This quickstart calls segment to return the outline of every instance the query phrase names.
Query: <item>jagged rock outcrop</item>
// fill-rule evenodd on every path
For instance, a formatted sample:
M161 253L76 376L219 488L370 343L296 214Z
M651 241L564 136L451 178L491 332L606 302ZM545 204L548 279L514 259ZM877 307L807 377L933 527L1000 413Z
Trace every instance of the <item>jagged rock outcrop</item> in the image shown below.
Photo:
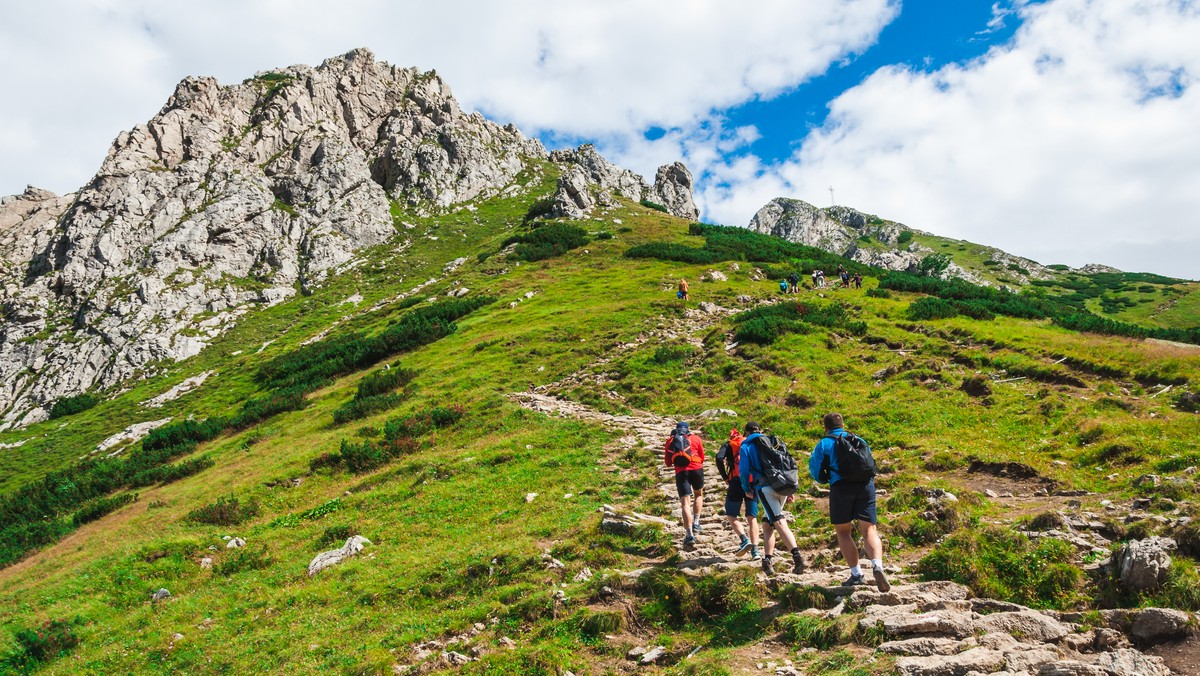
M550 153L550 160L564 167L564 178L579 171L587 182L595 185L597 189L596 203L610 204L614 195L637 201L648 200L663 205L672 215L693 220L700 216L693 199L693 177L685 165L677 162L659 167L653 187L648 185L642 177L632 171L620 167L603 158L592 144L585 144L571 150L560 150ZM573 179L569 185L560 180L558 189L552 199L556 209L550 215L557 217L580 218L590 210L592 206L584 207L576 197L577 179ZM557 208L561 204L563 209Z
M908 229L901 225L842 206L820 208L800 200L784 198L776 198L760 209L752 218L747 227L756 232L772 235L848 257L861 263L891 270L914 271L921 259L933 252L927 248L910 243L904 250L900 248L899 236ZM960 278L977 283L984 283L979 277L951 262L943 276ZM890 248L879 248L864 246L858 241L863 236Z
M547 155L539 142L461 109L438 74L386 65L361 48L313 67L292 66L225 87L210 77L185 78L156 117L118 136L96 176L76 194L61 197L36 189L0 201L0 278L5 321L0 328L0 427L39 421L56 398L151 374L154 365L189 358L253 307L278 303L352 261L357 249L385 242L396 234L390 213L391 200L425 211L492 195L509 186L528 158Z
M699 211L693 200L693 178L691 173L683 163L679 162L674 163L660 167L657 171L651 199L667 208L668 212L679 217L694 220L699 218Z

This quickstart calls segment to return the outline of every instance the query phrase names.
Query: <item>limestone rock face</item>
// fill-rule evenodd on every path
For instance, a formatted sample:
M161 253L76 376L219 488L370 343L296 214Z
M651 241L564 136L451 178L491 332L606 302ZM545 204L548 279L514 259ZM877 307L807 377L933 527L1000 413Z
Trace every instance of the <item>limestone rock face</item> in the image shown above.
M669 165L664 165L657 170L655 181L652 191L653 195L652 200L667 207L669 213L684 218L694 220L699 218L699 211L693 200L693 178L691 173L683 163L675 162Z
M581 168L574 166L566 170L558 180L556 192L552 198L549 216L558 217L573 219L580 219L595 206L595 202L589 193L587 176Z
M1151 537L1143 540L1134 540L1123 546L1118 554L1119 577L1121 584L1135 591L1155 590L1164 582L1171 564L1170 552L1176 548L1175 541L1169 538Z
M573 150L560 150L550 153L550 160L564 167L564 178L579 170L587 183L595 184L599 190L598 203L608 203L613 195L637 201L648 200L661 204L673 215L693 220L699 218L699 211L693 200L694 183L691 173L683 163L677 162L659 167L653 187L648 185L642 177L630 170L621 168L602 157L592 144L584 144ZM551 215L579 218L591 209L591 205L580 212L555 212ZM561 180L554 198L556 206L563 198L564 187Z
M356 251L396 237L390 201L426 212L495 194L511 185L528 160L547 156L539 142L461 109L438 74L378 62L368 50L355 50L314 67L296 66L265 73L228 87L204 76L184 79L155 118L118 135L97 175L77 193L61 197L32 187L21 195L0 199L0 300L5 318L0 327L0 428L40 421L57 398L154 374L155 365L190 358L250 309L279 303L353 261Z
M776 198L760 209L752 218L747 227L756 232L772 235L848 257L858 262L891 270L914 271L921 259L934 252L917 244L909 244L906 250L900 249L899 236L908 229L899 224L874 217L845 206L820 208L799 200L784 198ZM942 277L954 277L977 283L984 282L975 275L952 263ZM865 245L859 238L868 238L882 247Z

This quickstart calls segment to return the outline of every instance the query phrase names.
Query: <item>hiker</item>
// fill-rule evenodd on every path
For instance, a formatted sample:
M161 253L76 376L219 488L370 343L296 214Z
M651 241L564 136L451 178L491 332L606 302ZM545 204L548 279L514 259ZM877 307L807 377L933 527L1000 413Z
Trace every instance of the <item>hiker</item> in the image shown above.
M700 519L703 502L704 476L703 472L704 454L702 442L699 436L691 433L687 422L679 421L666 442L664 453L664 464L674 468L677 492L680 499L682 518L686 534L683 543L685 547L695 543L695 535L701 532Z
M677 298L687 301L690 300L689 290L689 286L686 279L682 278L679 280L678 287Z
M785 280L781 280L779 283L780 291L785 294L789 292L789 283Z
M768 576L773 574L772 560L775 535L779 534L782 545L790 551L793 562L793 573L799 574L807 567L785 518L784 506L791 501L799 483L794 470L785 469L787 464L795 465L785 446L774 437L763 436L760 424L749 421L744 428L745 437L740 445L739 472L741 485L744 493L758 498L762 504L765 522L773 528L773 532L765 537L763 543L762 569Z
M793 271L789 276L787 280L789 285L789 292L793 294L798 293L799 277L797 273Z
M822 418L826 434L816 445L809 459L810 476L816 481L830 484L829 505L831 522L834 526L841 552L850 568L850 576L842 585L849 586L866 584L859 563L859 551L853 537L853 521L857 520L878 589L884 593L890 589L882 564L882 545L877 528L875 476L875 463L869 447L861 438L845 431L842 415L831 412Z
M852 279L853 284L855 289L861 289L862 281L862 277L861 273L856 273Z
M811 274L814 289L818 288L818 270L814 269Z
M823 288L825 285L825 274L823 270L816 270L817 280L817 284L818 288Z
M849 272L843 268L839 273L843 288L844 287L849 288L850 276Z
M740 447L743 439L741 433L735 428L730 431L729 439L717 453L717 468L722 478L727 484L724 512L733 531L740 539L740 545L735 554L740 556L749 551L751 560L759 560L758 543L759 536L758 519L758 500L744 491L739 474ZM739 520L744 505L747 525L744 530Z

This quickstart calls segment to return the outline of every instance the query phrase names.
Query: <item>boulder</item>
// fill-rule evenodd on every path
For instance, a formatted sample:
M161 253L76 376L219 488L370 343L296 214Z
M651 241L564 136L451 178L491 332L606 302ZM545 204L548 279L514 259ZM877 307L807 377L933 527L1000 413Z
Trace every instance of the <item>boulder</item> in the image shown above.
M166 588L160 588L152 593L152 601L157 602L163 601L170 597L171 593Z
M964 676L970 672L978 672L984 674L990 674L1000 670L1005 664L1004 653L986 648L973 648L961 653L946 656L904 657L897 659L895 665L897 672L903 676Z
M1148 608L1137 613L1133 620L1131 634L1139 643L1150 644L1183 637L1190 632L1191 617L1188 613L1174 609L1160 608Z
M890 654L905 656L917 656L950 655L955 654L960 651L961 641L951 638L920 637L909 639L885 642L878 647L878 651Z
M239 537L234 537L229 540L226 544L226 549L240 548L245 546L246 544L245 540Z
M1171 671L1165 664L1161 658L1147 655L1137 650L1131 649L1120 649L1110 652L1102 653L1096 657L1095 664L1104 669L1112 676L1171 676Z
M1136 591L1150 591L1158 589L1165 580L1171 564L1170 552L1177 547L1173 539L1154 536L1143 540L1135 540L1128 543L1120 549L1117 558L1120 583L1127 588Z
M981 616L976 625L986 631L1003 632L1026 642L1041 643L1055 642L1071 632L1066 625L1044 614L1031 610L1012 612L1000 612Z
M1075 660L1059 660L1040 665L1035 673L1039 676L1112 676L1107 670L1098 666Z
M666 648L660 645L648 650L640 656L639 663L645 665L653 664L666 654Z
M347 540L341 548L320 553L308 565L307 572L309 576L313 576L325 568L338 564L350 557L357 555L366 545L373 544L368 540L360 535L355 535Z
M706 282L721 282L728 281L727 276L722 272L714 270L710 270L700 276L700 280Z

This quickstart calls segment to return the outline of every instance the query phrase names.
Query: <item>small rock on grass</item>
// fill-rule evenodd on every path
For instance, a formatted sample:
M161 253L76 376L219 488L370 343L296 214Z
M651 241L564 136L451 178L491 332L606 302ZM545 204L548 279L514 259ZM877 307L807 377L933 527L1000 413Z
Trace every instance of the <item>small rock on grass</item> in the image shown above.
M656 647L644 653L640 658L639 663L645 665L653 664L665 654L666 650L664 646L656 646Z
M163 601L171 596L171 593L166 588L160 588L152 593L152 601L157 602Z
M525 497L525 503L531 503L537 498L539 494L535 492L529 492Z

